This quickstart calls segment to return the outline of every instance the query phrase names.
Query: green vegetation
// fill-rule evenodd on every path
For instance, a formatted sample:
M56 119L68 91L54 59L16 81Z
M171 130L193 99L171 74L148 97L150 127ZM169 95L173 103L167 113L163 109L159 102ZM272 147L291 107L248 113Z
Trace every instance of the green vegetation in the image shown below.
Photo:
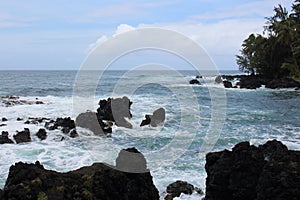
M280 5L274 8L274 16L266 18L267 20L264 30L264 35L259 35L252 34L242 43L241 55L238 55L236 60L240 70L252 74L258 74L270 78L279 78L288 77L300 80L300 0L295 0L292 6L290 15L286 9Z

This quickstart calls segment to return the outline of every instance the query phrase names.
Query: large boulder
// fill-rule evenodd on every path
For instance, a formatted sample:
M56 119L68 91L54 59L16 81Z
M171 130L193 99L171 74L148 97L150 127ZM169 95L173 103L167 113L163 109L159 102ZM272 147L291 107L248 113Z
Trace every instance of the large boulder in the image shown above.
M225 88L232 88L233 87L231 82L226 80L222 82L224 83L223 84Z
M185 182L187 181L181 181L179 180L175 182L168 185L166 191L168 193L165 198L166 200L170 200L176 197L179 197L181 194L182 193L191 195L194 191L194 186L192 184Z
M112 129L107 123L103 122L103 120L99 118L96 112L86 112L78 115L76 119L76 126L83 127L81 128L86 128L90 130L96 135L100 135L103 136L112 133Z
M41 130L40 128L36 134L37 137L41 140L45 140L47 137L47 133L45 129L41 128Z
M25 200L38 199L60 200L83 199L120 200L159 200L159 196L158 191L154 185L150 172L138 173L129 173L117 170L112 166L102 163L96 163L91 166L81 168L77 170L65 173L61 173L45 169L38 161L34 164L27 164L20 162L10 167L9 173L2 195L2 200L11 199L21 199Z
M148 115L148 114L145 115L145 119L141 122L140 126L142 126L149 125L149 123L152 127L156 127L164 122L166 117L165 110L164 108L160 108L156 110L155 110L152 115Z
M129 98L125 96L122 98L109 98L106 100L100 100L99 102L99 106L100 106L97 110L97 114L99 119L115 122L117 126L128 128L132 128L132 126L126 119L126 118L130 119L132 116L130 109L132 102L128 99Z
M225 150L220 152L208 153L206 157L206 163L205 168L207 173L206 186L206 200L230 200L234 199L253 200L261 200L270 199L274 200L285 199L298 199L300 195L299 185L300 187L300 152L292 151L288 150L281 142L275 140L267 142L266 144L257 147L251 145L247 142L240 143L235 146L232 151Z
M19 132L19 130L16 135L13 136L13 137L15 140L17 144L22 143L31 142L30 131L28 128L24 128L24 130Z
M7 144L5 143L9 144L14 143L11 139L8 138L9 133L6 131L2 131L2 134L0 136L0 144Z

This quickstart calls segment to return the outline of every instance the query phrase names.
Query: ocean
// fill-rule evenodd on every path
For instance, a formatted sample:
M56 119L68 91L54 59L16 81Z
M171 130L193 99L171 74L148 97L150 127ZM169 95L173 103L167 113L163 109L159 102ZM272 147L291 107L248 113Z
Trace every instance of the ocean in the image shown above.
M76 169L97 162L105 162L109 164L114 164L119 151L124 148L135 147L145 155L155 183L162 200L167 185L177 180L184 180L205 191L205 154L209 151L218 151L231 148L239 142L246 141L256 145L263 144L268 140L275 139L282 141L289 149L300 150L300 91L292 89L279 89L275 90L260 88L256 90L238 89L225 89L222 84L215 84L214 80L217 75L211 72L204 72L199 80L202 85L190 85L189 81L195 78L200 73L195 71L178 71L172 74L167 71L156 71L140 71L133 73L122 71L106 71L102 73L91 71L85 72L84 78L80 78L77 71L0 71L0 96L13 95L18 96L23 100L33 101L37 99L44 102L44 104L6 106L0 103L0 118L5 117L9 120L4 123L8 126L0 126L0 132L8 130L10 139L18 130L22 130L26 127L30 129L33 142L21 144L6 144L0 145L0 187L4 188L10 165L20 161L32 163L38 159L45 168L64 172ZM70 139L58 130L48 131L48 138L42 142L34 135L44 124L23 124L28 117L43 117L55 119L59 117L70 117L74 119L80 112L89 109L95 111L101 98L128 96L133 103L131 107L133 129L128 129L114 126L112 135L108 138L96 136L83 129L78 129L79 137ZM140 127L139 125L145 114L150 114L162 106L166 111L166 120L164 125L157 127ZM187 196L183 195L179 199L200 199L198 195ZM241 74L237 71L221 71L220 74ZM101 74L97 81L89 77L96 77ZM25 119L17 122L17 117ZM61 141L63 135L66 139Z

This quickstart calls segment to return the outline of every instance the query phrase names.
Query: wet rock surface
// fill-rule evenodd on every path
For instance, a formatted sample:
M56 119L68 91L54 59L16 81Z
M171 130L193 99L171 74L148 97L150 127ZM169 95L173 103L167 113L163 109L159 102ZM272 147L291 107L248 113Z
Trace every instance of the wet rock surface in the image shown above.
M24 128L24 130L19 132L18 130L17 133L17 134L12 137L15 139L15 140L17 144L22 143L24 143L31 142L30 131L28 128Z
M151 125L149 126L156 127L161 124L164 123L166 117L164 116L166 115L165 110L164 108L160 108L156 110L155 110L152 115L148 115L148 114L145 115L145 119L141 122L140 126Z
M114 169L114 166L110 166L104 163L96 163L91 166L81 168L77 170L65 173L61 173L45 169L38 161L34 164L28 164L20 162L10 167L9 174L4 189L0 194L3 200L10 199L21 199L25 200L38 199L60 200L79 199L90 199L113 200L159 200L159 196L158 191L154 185L152 179L150 172L140 173L127 173Z
M10 139L8 137L9 133L6 131L2 131L2 134L0 136L0 144L10 144L15 143Z
M216 152L207 154L205 168L207 173L206 186L206 195L205 200L230 200L234 199L255 200L261 200L270 199L274 200L285 199L299 199L300 195L299 185L300 187L300 152L288 150L287 147L280 142L273 140L274 141L269 141L265 144L258 147L250 145L249 142L243 142L236 145L232 151L225 150L220 152Z
M165 197L164 199L167 200L171 200L176 197L179 197L182 193L185 194L190 195L195 192L199 194L199 195L203 195L203 191L200 189L195 187L191 184L185 181L177 180L177 181L168 185L166 191L168 193Z
M37 137L41 140L45 140L47 137L47 133L45 129L42 128L40 129L39 130L36 134Z

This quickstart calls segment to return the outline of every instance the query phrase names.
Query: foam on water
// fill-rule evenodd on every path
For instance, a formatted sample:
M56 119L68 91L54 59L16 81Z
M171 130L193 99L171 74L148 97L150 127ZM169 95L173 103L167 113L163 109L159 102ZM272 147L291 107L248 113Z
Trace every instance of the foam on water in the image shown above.
M167 185L177 180L182 180L190 182L195 186L205 190L205 182L206 174L204 169L206 152L200 152L201 147L211 119L211 99L207 88L222 89L224 84L214 84L215 76L208 75L200 79L202 86L197 86L175 82L167 88L156 85L146 85L138 88L130 98L133 103L131 107L133 118L129 120L133 125L133 129L127 129L113 126L114 132L110 138L101 138L84 129L78 129L80 137L73 139L68 137L58 130L48 131L47 140L41 141L34 135L44 124L32 125L25 125L24 122L29 117L44 117L54 119L61 117L72 117L74 120L78 113L73 107L74 98L81 104L83 111L87 110L85 106L92 98L94 102L88 109L96 110L98 106L98 100L110 97L112 92L110 78L116 82L120 75L111 74L108 78L103 81L103 87L96 91L96 96L88 97L71 97L72 90L59 96L50 96L45 94L38 96L36 89L31 95L21 96L21 99L33 101L37 97L46 104L39 105L19 105L11 107L0 106L1 117L7 117L8 121L4 122L7 126L0 127L0 131L9 131L9 138L13 137L17 130L23 130L25 126L30 129L33 142L25 144L8 144L0 145L0 154L1 158L0 169L0 187L4 186L9 167L16 162L22 161L31 163L39 160L46 168L61 171L73 170L86 165L90 165L94 162L105 162L109 164L115 164L115 159L121 149L135 146L145 155L146 159L150 161L149 166L156 186L159 190L162 200ZM276 139L282 141L291 149L300 150L300 116L299 112L300 106L300 91L288 90L273 90L260 88L256 90L232 89L226 89L227 100L226 115L226 120L219 139L213 150L230 149L239 142L248 141L256 145L262 144L270 139ZM172 142L177 131L180 131L182 141L190 136L186 133L196 133L190 146L182 151L181 155L170 164L164 165L170 157L177 157L171 148L169 154L165 159L161 159L161 166L152 168L151 157L152 152L159 151ZM166 121L163 127L138 127L145 114L149 114L161 107L166 109ZM177 88L181 96L185 97L185 91L192 89L195 94L199 104L199 113L188 104L180 104L177 95L172 92L172 88ZM156 78L144 76L137 76L136 79L123 77L130 84L141 78L148 78L155 82ZM191 196L183 195L177 199L201 199L201 196L195 194ZM72 82L66 82L58 81L60 86L68 88L72 86ZM181 131L182 120L186 120L190 123ZM23 117L24 121L16 121L18 117ZM57 74L49 77L57 80ZM187 80L192 78L191 74L187 74ZM11 91L20 91L17 87ZM43 82L44 86L51 85ZM66 139L61 141L62 136ZM186 97L188 103L189 97ZM126 89L126 85L122 86Z

